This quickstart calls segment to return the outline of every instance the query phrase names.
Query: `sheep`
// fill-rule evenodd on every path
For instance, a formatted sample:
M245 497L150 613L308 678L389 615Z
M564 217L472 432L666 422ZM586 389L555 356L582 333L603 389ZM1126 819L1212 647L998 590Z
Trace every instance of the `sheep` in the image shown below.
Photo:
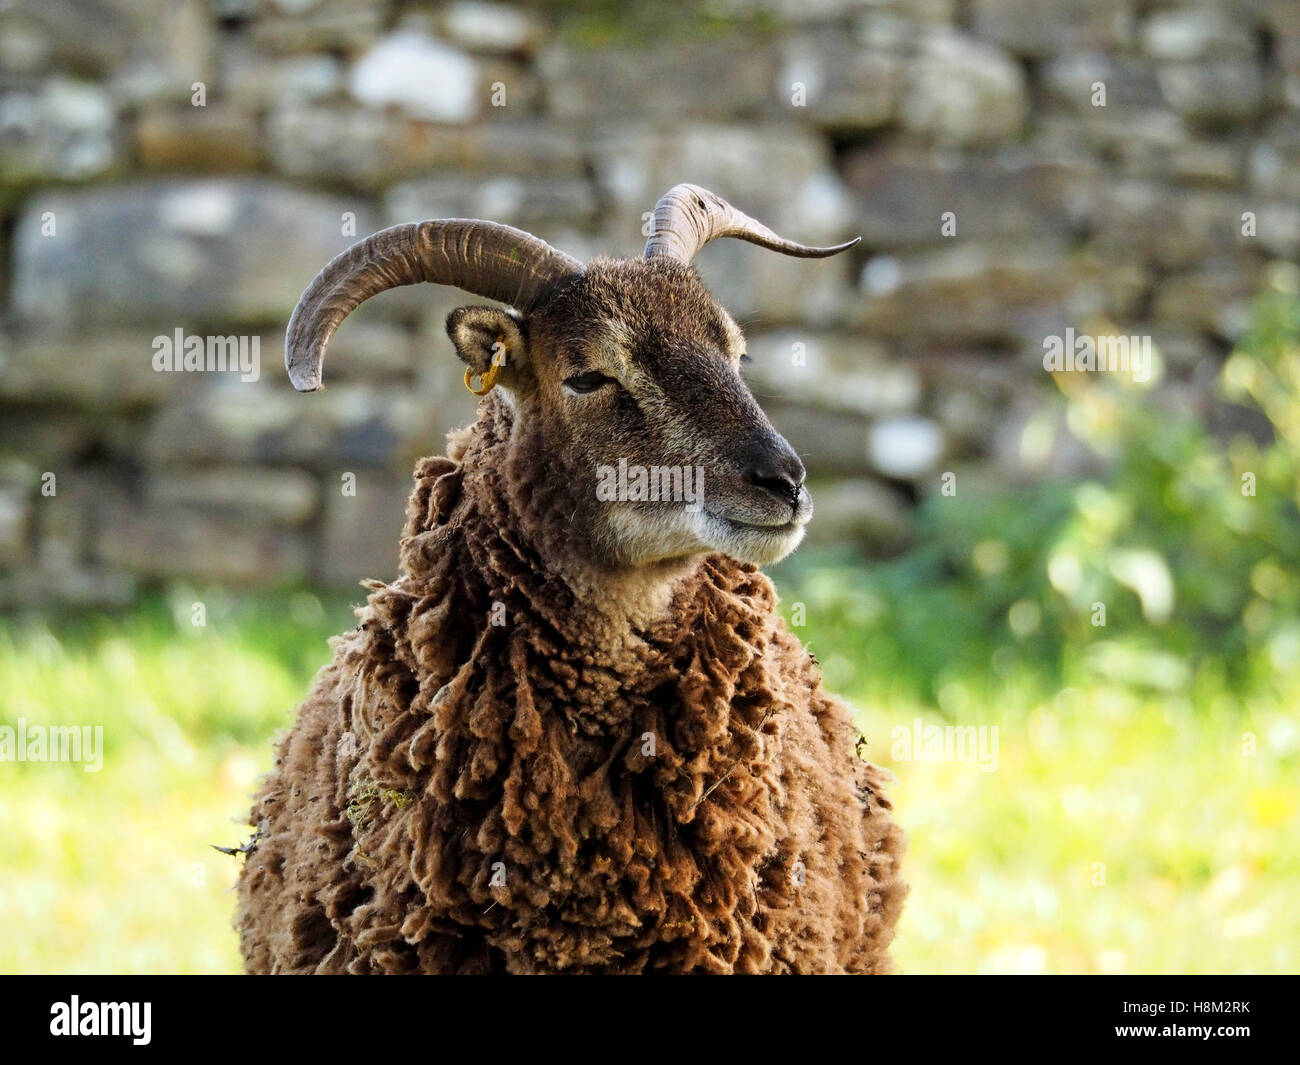
M787 241L707 190L680 184L658 201L643 258L577 261L523 231L478 220L438 220L393 227L366 238L327 265L304 293L287 329L286 367L297 390L319 389L325 347L344 316L372 294L421 281L453 285L508 306L458 308L446 326L471 391L484 396L474 423L449 435L447 454L417 463L394 582L372 582L355 630L333 640L333 661L319 673L253 805L236 915L246 970L257 973L887 973L890 945L906 891L899 869L904 836L890 815L886 772L862 760L849 708L823 690L816 663L778 615L773 585L756 567L781 559L799 544L813 510L800 459L759 408L739 374L744 337L689 264L705 242L730 235L794 257L830 256L857 242L817 249ZM650 485L636 470L686 471Z

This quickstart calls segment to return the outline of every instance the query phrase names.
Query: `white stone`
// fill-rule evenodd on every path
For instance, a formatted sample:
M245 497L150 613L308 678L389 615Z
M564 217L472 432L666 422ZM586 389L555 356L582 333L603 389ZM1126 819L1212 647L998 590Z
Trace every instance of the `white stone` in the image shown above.
M1223 12L1206 8L1190 10L1170 10L1154 12L1145 24L1143 38L1145 50L1155 58L1163 60L1192 60L1214 56L1244 58L1254 54L1254 45L1246 25L1235 26Z
M458 43L473 51L507 53L521 51L534 40L534 27L528 15L516 8L504 4L465 0L453 4L446 13L444 27L448 35Z
M61 128L85 134L107 134L113 127L115 120L114 110L106 93L95 86L63 78L55 78L48 83L43 94L43 104L52 120Z
M891 256L882 255L871 258L863 267L861 278L861 288L872 297L885 297L897 290L903 280L902 268L898 258Z
M7 171L76 180L99 175L113 163L116 111L108 94L97 86L65 77L55 77L46 82L37 94L11 93L0 99L0 126L5 130L9 151Z
M869 429L867 448L868 457L874 467L887 476L905 480L914 479L932 471L944 452L943 434L938 425L929 419L917 416L901 416L880 421Z
M338 62L333 57L322 55L295 57L290 59L277 71L272 79L277 90L289 99L317 99L330 96L337 91L341 80Z
M950 31L927 35L907 71L908 82L901 104L900 117L904 128L925 136L942 146L960 146L998 142L1019 133L1027 107L1024 77L1019 67L998 49Z
M790 204L777 222L802 243L827 242L840 242L853 233L846 233L853 225L856 218L855 204L849 192L833 173L826 171L816 174L794 191Z
M0 38L0 66L13 73L38 72L48 60L50 49L49 40L38 29L16 20L5 25L3 34Z
M236 193L232 186L219 183L206 183L201 185L184 186L166 192L159 204L160 219L167 228L175 232L195 236L218 236L228 233L235 219L238 207Z
M920 399L921 386L915 370L906 364L890 361L883 349L859 335L822 334L796 328L751 334L747 342L751 359L744 376L760 394L776 396L814 408L856 413L871 417L890 416L914 410Z
M380 41L356 63L350 74L349 89L354 98L365 105L379 109L397 107L411 117L435 121L462 123L473 119L479 111L479 70L475 61L458 49L417 31L399 31Z

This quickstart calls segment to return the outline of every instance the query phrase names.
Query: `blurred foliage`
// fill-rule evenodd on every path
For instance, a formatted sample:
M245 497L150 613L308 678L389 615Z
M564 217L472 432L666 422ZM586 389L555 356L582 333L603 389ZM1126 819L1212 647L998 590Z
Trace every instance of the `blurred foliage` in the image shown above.
M1065 425L1104 462L1105 476L1066 486L1052 481L993 494L957 487L956 495L930 497L918 512L918 546L897 561L857 568L796 561L784 572L797 586L809 617L824 614L870 633L868 649L883 682L938 701L946 685L956 677L988 690L1013 673L1046 693L1071 680L1098 675L1159 690L1217 693L1246 681L1269 683L1296 669L1300 648L1300 305L1296 297L1294 268L1287 268L1255 305L1252 328L1225 364L1218 382L1220 401L1244 407L1265 430L1263 441L1242 430L1223 440L1190 413L1157 405L1155 395L1121 374L1056 374Z

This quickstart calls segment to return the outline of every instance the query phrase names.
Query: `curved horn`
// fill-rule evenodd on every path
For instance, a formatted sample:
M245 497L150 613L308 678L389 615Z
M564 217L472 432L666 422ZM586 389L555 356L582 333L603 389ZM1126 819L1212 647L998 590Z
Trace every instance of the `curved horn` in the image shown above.
M319 390L325 349L338 326L351 311L372 295L396 287L424 282L448 285L528 311L561 279L582 270L582 263L530 234L506 225L476 220L454 219L396 225L367 237L329 261L303 293L291 317L286 336L286 369L295 388L300 391Z
M826 257L846 250L859 242L861 237L830 247L811 247L782 238L767 227L736 209L716 194L693 184L679 184L668 191L657 203L652 216L652 235L645 246L644 257L667 257L688 263L705 244L721 237L735 237L783 254L798 257Z

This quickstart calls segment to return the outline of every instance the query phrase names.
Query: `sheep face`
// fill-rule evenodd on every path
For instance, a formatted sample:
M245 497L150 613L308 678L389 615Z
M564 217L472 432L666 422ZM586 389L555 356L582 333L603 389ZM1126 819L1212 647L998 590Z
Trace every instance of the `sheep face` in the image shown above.
M528 317L487 307L463 307L449 316L448 331L459 355L474 374L488 373L512 413L512 446L552 456L553 489L572 494L573 543L587 544L597 562L636 566L715 550L758 565L778 560L798 546L813 509L801 461L758 406L740 374L745 339L734 321L711 297L691 267L672 259L596 260Z
M798 545L812 510L801 461L762 413L739 374L744 342L736 323L712 299L689 264L696 252L711 240L732 236L784 255L815 259L845 251L857 242L814 248L785 239L707 190L686 183L669 190L655 206L643 259L580 261L513 227L471 219L441 219L395 226L368 237L332 260L305 290L286 332L286 367L296 389L311 392L321 387L324 351L337 326L364 300L393 287L424 282L452 285L510 307L462 307L448 318L448 332L467 367L466 382L499 415L516 468L547 480L545 495L562 502L570 551L585 544L591 560L605 565L644 566L716 550L756 565L781 559Z

